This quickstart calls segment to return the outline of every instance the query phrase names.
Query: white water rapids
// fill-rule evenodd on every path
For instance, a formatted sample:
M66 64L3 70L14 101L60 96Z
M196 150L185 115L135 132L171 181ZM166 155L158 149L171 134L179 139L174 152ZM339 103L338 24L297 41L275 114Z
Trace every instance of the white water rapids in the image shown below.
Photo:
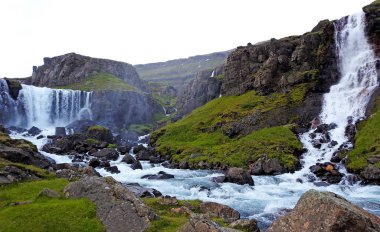
M308 152L302 158L303 168L293 174L289 173L276 176L253 176L256 186L243 186L230 183L219 184L212 182L211 178L222 174L215 171L185 170L163 168L159 165L152 165L143 161L143 170L133 170L126 164L121 162L122 156L116 161L111 162L111 165L116 165L121 172L117 174L111 174L103 169L97 169L102 176L112 176L117 180L123 183L138 183L145 187L155 188L165 195L175 196L180 199L199 199L205 201L213 201L228 205L239 211L243 217L258 219L260 227L266 227L280 214L289 209L293 208L302 194L311 188L323 191L332 191L346 198L352 202L375 214L380 216L380 186L372 186L350 185L343 183L326 186L317 186L313 183L307 181L307 175L310 175L309 167L318 162L330 161L331 156L347 139L343 133L347 124L347 117L351 116L354 122L364 117L367 104L373 91L377 85L377 75L375 66L376 58L365 36L364 29L364 13L362 12L336 22L336 40L341 76L340 82L331 87L330 92L324 95L323 108L320 117L321 123L336 123L338 127L330 131L331 139L337 141L338 145L330 148L325 144L319 149L313 147L309 136L312 130L299 136ZM145 174L155 174L159 171L164 171L175 176L175 179L161 180L140 179ZM60 163L69 161L67 157L43 153ZM47 142L45 138L40 140L29 137L27 138L35 143L41 148L43 144ZM13 134L14 139L22 137L18 134ZM52 131L46 130L42 133L48 134ZM296 179L303 179L302 184ZM345 173L344 167L341 172Z

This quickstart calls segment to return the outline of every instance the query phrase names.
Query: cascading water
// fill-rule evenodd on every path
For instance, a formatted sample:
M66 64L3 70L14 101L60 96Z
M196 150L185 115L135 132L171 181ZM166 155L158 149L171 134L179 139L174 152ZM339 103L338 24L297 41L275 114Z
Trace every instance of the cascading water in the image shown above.
M16 101L9 94L8 86L5 80L0 79L0 106L2 111L1 115L7 116L0 122L9 125L18 126L28 128L32 126L36 126L40 128L45 128L59 126L64 126L78 119L92 119L91 106L91 92L90 92L44 88L26 85L23 85Z
M298 178L307 176L310 167L318 162L329 162L334 152L335 152L342 146L349 147L350 143L345 135L346 128L350 123L353 128L356 122L365 116L366 107L369 101L371 96L378 84L377 77L376 64L377 60L365 35L365 16L363 12L344 18L335 23L335 33L336 49L341 77L340 82L330 88L330 92L324 95L323 102L322 111L320 115L320 122L329 125L334 125L335 128L330 130L328 135L333 142L337 144L333 146L328 143L321 144L320 148L314 147L311 138L314 130L309 131L301 136L301 141L308 150L304 157L304 168L295 175ZM343 167L341 172L345 172Z

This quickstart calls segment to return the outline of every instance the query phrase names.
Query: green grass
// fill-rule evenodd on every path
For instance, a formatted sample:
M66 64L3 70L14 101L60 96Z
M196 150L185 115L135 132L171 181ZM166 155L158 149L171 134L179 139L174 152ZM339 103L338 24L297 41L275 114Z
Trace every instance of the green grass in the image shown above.
M378 97L376 102L375 113L371 115L368 119L360 123L358 127L358 132L355 138L355 148L348 153L348 164L347 166L349 170L358 173L367 167L369 163L366 159L380 154L380 97ZM374 165L380 168L380 161Z
M75 83L69 85L61 86L56 87L56 88L61 89L69 89L86 91L107 90L112 90L133 91L138 91L135 87L131 86L125 82L121 79L111 74L105 73L99 73L93 76L92 76L81 82Z
M90 133L94 131L107 131L108 129L102 126L96 125L90 127L86 130Z
M179 206L173 206L161 205L158 198L144 198L143 200L145 204L152 208L155 213L159 216L159 219L151 222L151 225L147 232L156 232L158 231L173 232L177 231L180 227L186 223L189 217L188 215L184 214L176 214L169 211L173 208L177 208L188 204L193 207L192 211L198 213L200 212L200 206L201 202L198 200L179 200Z
M144 135L150 133L153 129L153 125L151 124L133 124L128 127L128 130L135 132L140 135Z
M108 144L107 148L112 148L110 149L114 148L117 148L117 145L115 144Z
M38 196L42 189L49 188L54 190L62 194L62 190L69 182L65 179L51 179L47 180L19 183L1 187L0 190L0 232L10 231L8 232L28 231L35 232L52 231L105 231L103 226L96 217L96 208L94 204L87 199L66 199L62 197L56 199L52 199ZM17 202L27 202L27 204L13 205Z
M277 158L287 167L294 169L298 159L293 155L294 151L302 149L302 145L288 126L281 126L261 129L253 132L245 136L241 136L234 138L230 138L225 135L221 128L227 128L235 122L248 115L266 112L270 114L271 110L291 104L302 102L303 98L306 93L305 89L305 85L299 85L287 94L273 94L269 96L259 96L253 91L251 91L239 96L230 96L218 98L195 110L189 115L175 123L170 124L153 133L151 137L154 142L155 140L156 149L160 154L167 155L171 155L173 163L178 163L181 161L186 161L193 164L203 161L216 166L224 164L231 166L244 167L261 157L266 156L270 158ZM204 154L190 159L190 154Z

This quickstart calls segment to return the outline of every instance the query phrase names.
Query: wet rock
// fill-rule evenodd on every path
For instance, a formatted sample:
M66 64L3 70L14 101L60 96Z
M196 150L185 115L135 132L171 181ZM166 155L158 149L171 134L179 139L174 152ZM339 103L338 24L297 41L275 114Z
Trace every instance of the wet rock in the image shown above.
M174 175L169 174L163 171L159 171L161 172L158 172L158 174L151 174L145 175L140 178L144 179L170 179L174 178Z
M108 160L112 160L116 161L117 160L119 156L118 152L114 149L108 148L104 148L106 149L103 149L95 153L94 156L100 158L106 158Z
M182 169L188 169L189 167L189 165L187 161L181 161L179 164L179 168Z
M140 161L138 160L135 161L135 162L131 164L130 168L134 170L139 169L143 169Z
M98 165L99 167L101 163L99 159L95 158L93 158L89 161L88 165L94 168L98 167Z
M109 166L111 167L107 167L104 169L112 174L116 174L120 173L120 172L117 166Z
M131 146L127 145L121 145L119 146L118 146L117 150L123 155L127 153L128 153L131 148Z
M39 194L39 197L57 198L61 197L60 196L60 194L54 190L48 188L44 188Z
M252 232L260 232L260 230L257 224L257 221L253 219L240 219L233 222L228 226L235 229L241 229L245 231Z
M380 168L377 167L371 164L370 164L360 173L363 178L364 178L366 182L371 183L380 183Z
M96 140L109 143L113 143L114 142L114 138L112 134L111 130L105 127L97 125L90 127L87 129L87 133L88 137Z
M319 124L314 132L317 133L325 134L328 133L329 129L329 125L327 124L320 124L320 126Z
M333 147L337 145L338 143L338 142L334 140L330 142L330 146Z
M319 140L312 140L311 142L313 147L319 149L321 148L322 144Z
M361 180L360 176L353 174L349 174L348 176L347 174L345 180L347 184L352 185L356 184L362 181L362 178Z
M304 193L293 210L288 215L278 218L266 232L277 232L294 231L311 232L320 231L329 232L342 231L353 232L362 231L371 232L380 231L380 218L354 205L339 195L329 192L319 192L315 190L310 190Z
M153 188L147 188L143 187L137 183L133 183L125 185L126 188L133 193L136 197L143 198L153 198L162 196L162 193L157 190Z
M236 168L232 167L234 168L229 168L226 174L226 178L225 178L224 182L229 182L238 184L242 185L246 184L254 186L254 182L249 172L241 168Z
M32 136L35 136L41 133L42 131L38 128L34 126L32 127L28 130L28 134Z
M272 159L265 157L260 157L256 162L251 165L250 166L250 171L252 175L276 175L291 171L296 171L294 170L289 170L281 164L280 160L276 158L272 158Z
M337 166L333 163L327 162L325 163L317 163L317 164L310 167L310 171L313 173L323 181L325 181L331 184L334 184L339 183L344 175L337 170Z
M38 139L43 139L45 137L42 135L40 135L35 138L37 139L40 140Z
M55 135L58 136L66 136L66 128L64 127L56 127L55 130Z
M88 129L89 128L96 125L96 122L91 120L83 119L81 120L77 120L73 122L66 126L67 130L71 133L68 134L81 133L86 133Z
M128 164L132 164L136 162L136 160L132 155L128 154L127 154L123 157L122 162L124 162Z
M212 177L211 181L212 179L212 182L219 183L223 183L225 179L225 176L218 176L216 177Z
M133 153L136 154L142 150L147 149L142 145L141 144L133 148Z
M70 184L64 188L64 193L66 197L75 198L81 198L86 197L96 204L96 212L97 216L105 227L107 231L120 232L125 232L127 227L129 231L145 231L149 226L151 221L157 218L154 212L130 191L112 178L86 177Z
M330 185L331 184L321 181L317 182L314 182L313 184L318 187L325 187Z
M240 213L237 211L228 206L213 202L204 202L202 203L201 203L200 207L203 213L207 213L210 217L214 217L221 218L226 222L229 223L234 221L238 219L240 219Z
M156 156L156 154L155 154L153 149L149 149L144 147L145 148L140 149L136 154L135 152L136 156L136 159L139 160L149 161L151 156Z
M346 126L345 131L345 136L347 137L348 141L352 141L351 142L354 140L356 133L356 128L354 124L350 124Z

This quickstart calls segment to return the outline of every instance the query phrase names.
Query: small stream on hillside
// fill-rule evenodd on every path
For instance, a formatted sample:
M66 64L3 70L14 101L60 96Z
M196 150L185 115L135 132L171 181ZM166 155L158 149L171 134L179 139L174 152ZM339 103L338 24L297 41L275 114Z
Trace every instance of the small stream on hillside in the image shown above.
M336 141L337 145L330 147L328 142L315 149L312 142L311 135L314 129L299 136L307 151L302 158L303 168L295 173L289 173L276 176L253 176L255 186L243 186L230 183L215 183L211 179L222 174L216 171L168 169L160 165L153 165L147 162L142 162L143 170L133 170L126 164L121 162L123 156L119 157L117 161L111 161L111 165L116 165L121 172L117 174L112 174L101 168L96 169L102 176L111 176L123 183L138 183L145 187L155 188L165 195L175 196L180 199L199 199L203 201L212 201L228 205L240 212L242 217L258 219L261 228L267 227L275 218L293 208L302 194L310 189L334 192L374 214L380 216L380 186L363 186L358 184L350 185L344 179L338 184L323 186L317 186L314 181L309 183L311 174L309 168L316 163L329 161L334 152L343 144L350 146L345 135L345 129L348 124L353 124L365 116L365 109L373 91L377 86L376 59L370 46L367 42L364 32L364 12L336 21L336 42L341 74L341 80L335 85L331 87L331 91L324 96L323 108L319 118L322 123L335 124L335 128L329 131L330 141ZM59 115L65 109L71 117L87 112L89 118L91 113L82 109L88 108L88 100L92 95L78 92L63 91L59 93L45 89L52 96L56 96L54 101L48 106L54 111L42 109L49 115ZM14 138L25 138L36 144L40 149L47 141L46 136L54 133L55 124L53 119L49 117L37 121L38 115L33 114L33 125L39 126L38 122L45 128L42 133L46 137L38 140L34 137L28 137L15 133L10 136ZM155 174L160 171L164 171L175 176L175 179L159 180L140 179L145 174ZM40 152L60 163L72 162L67 156L61 156ZM39 101L42 107L46 105L41 101L46 98L41 96L39 100L27 103L32 105ZM340 172L348 174L342 165L338 167ZM34 91L41 92L35 89L25 88L25 91ZM61 118L70 123L70 118L65 118ZM50 120L49 126L43 126ZM351 117L348 123L347 117ZM41 109L37 109L37 114Z

